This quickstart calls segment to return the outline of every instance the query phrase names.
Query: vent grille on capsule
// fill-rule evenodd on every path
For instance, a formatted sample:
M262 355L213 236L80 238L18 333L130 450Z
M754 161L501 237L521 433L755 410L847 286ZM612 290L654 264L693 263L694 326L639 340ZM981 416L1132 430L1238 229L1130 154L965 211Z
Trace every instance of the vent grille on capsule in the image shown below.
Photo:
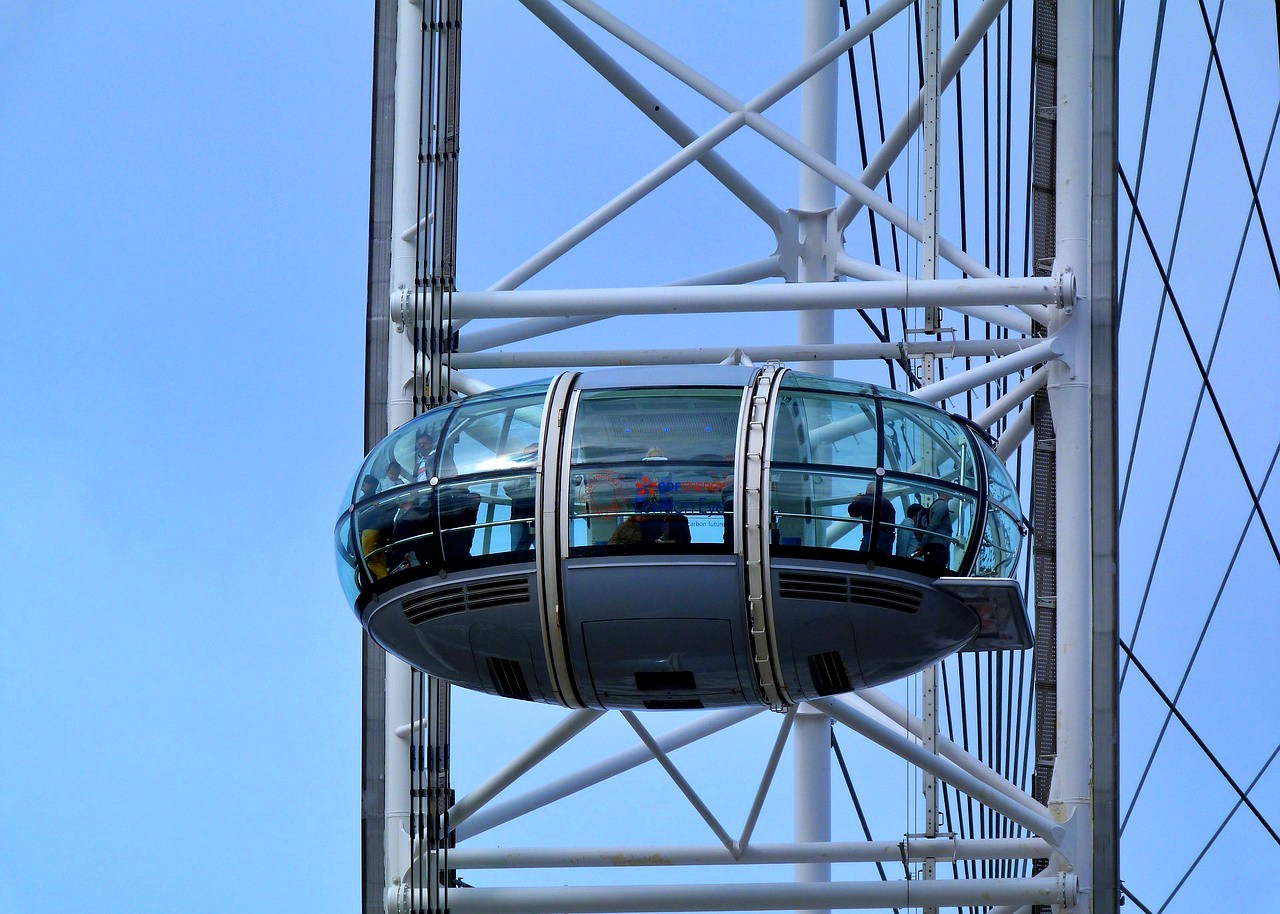
M490 673L499 696L525 700L532 700L522 667L518 661L496 657L488 657L487 661Z
M852 688L841 652L837 651L809 655L808 662L816 693L821 696L836 694L850 691Z
M845 603L854 603L906 613L915 613L920 607L923 595L921 591L908 585L880 578L858 577L826 573L789 571L779 571L779 596L784 599L798 599Z
M530 599L530 586L528 577L513 577L478 581L434 589L427 593L404 601L403 608L406 619L413 624L419 624L432 618L463 611L503 605L527 603Z

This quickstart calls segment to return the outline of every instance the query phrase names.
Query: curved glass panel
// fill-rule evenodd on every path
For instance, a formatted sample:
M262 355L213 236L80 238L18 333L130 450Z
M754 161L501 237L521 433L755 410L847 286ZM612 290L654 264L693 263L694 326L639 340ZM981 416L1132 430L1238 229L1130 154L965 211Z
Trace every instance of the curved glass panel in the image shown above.
M437 474L436 463L437 446L443 426L455 409L452 405L423 414L403 425L371 451L361 470L361 479L356 496L357 500L369 496L368 489L374 485L368 477L376 481L376 494L416 482L427 482Z
M975 496L928 485L917 480L898 478L888 474L882 482L884 497L894 506L894 555L918 561L931 573L963 572L961 565L973 534L978 501Z
M348 511L342 515L335 528L337 570L343 591L350 605L354 608L359 594L359 559L352 545L351 538L351 515Z
M536 476L530 472L489 477L468 482L442 483L438 490L439 522L445 561L454 564L474 558L511 552L533 561L534 526Z
M990 505L985 529L972 574L984 577L1013 577L1022 541L1021 530L1015 519L995 505Z
M931 477L971 489L977 489L977 469L969 438L959 424L940 411L922 406L918 407L898 402L882 402L885 444L885 468Z
M775 467L770 473L770 541L779 546L799 546L840 549L888 554L892 550L891 506L876 492L876 476L871 472L860 474L833 474Z
M468 399L458 406L449 424L442 447L439 474L442 479L478 473L510 472L514 470L531 470L536 467L540 432L545 400L544 392L524 396L496 398L489 396Z
M379 580L396 571L415 566L440 567L440 551L438 529L435 522L435 500L433 486L424 485L413 488L402 489L360 504L355 508L355 523L358 551L374 581Z
M343 491L342 497L338 507L338 512L344 512L351 506L353 502L361 497L356 491L357 484L362 478L360 469L357 469Z
M872 469L878 466L878 432L874 400L865 397L809 392L790 392L784 390L779 396L775 409L772 460L776 463L801 464L821 464Z
M1004 464L989 445L984 442L979 442L987 471L989 496L1010 510L1015 517L1023 517L1020 499L1015 485Z
M743 393L740 388L667 388L584 391L578 398L570 450L570 548L628 552L656 552L685 549L722 551L732 540L732 525L724 520L732 511L732 478L737 427Z

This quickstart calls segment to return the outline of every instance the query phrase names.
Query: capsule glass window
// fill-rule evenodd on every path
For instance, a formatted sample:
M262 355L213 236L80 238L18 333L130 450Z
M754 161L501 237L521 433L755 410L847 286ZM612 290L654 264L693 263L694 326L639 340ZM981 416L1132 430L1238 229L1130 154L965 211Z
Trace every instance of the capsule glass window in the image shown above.
M977 489L978 473L969 437L957 422L939 411L885 399L882 403L884 446L884 464L887 469L934 478L970 489Z
M570 447L570 549L613 552L722 551L732 542L732 528L724 522L726 511L731 511L732 475L742 392L739 388L670 388L584 391L578 398Z
M370 452L361 471L361 479L356 495L357 500L395 488L429 480L437 474L434 459L442 430L453 409L446 407L423 414L399 428ZM366 492L368 476L377 481L374 493Z
M989 445L981 441L980 446L985 462L988 478L988 495L1006 508L1016 517L1022 517L1021 503L1015 485L1004 464Z
M810 464L873 469L878 465L878 427L874 399L813 391L788 391L785 381L775 409L772 461L783 464Z
M875 498L876 478L874 472L844 473L774 466L770 475L770 540L778 547L802 547L871 552L882 552L886 541L880 530L889 521L880 509L884 504Z
M976 494L924 483L917 478L899 477L889 473L882 482L883 495L894 508L894 555L918 564L922 570L937 574L960 573L973 535L978 505Z
M1014 575L1022 541L1021 529L1013 517L996 505L990 505L982 542L978 552L973 575L987 577L1010 577Z

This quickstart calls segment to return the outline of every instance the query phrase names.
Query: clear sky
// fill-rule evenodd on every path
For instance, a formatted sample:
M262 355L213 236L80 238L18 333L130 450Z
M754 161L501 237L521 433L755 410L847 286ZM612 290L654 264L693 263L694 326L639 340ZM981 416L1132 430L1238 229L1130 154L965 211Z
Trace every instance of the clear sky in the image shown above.
M0 524L0 912L354 911L359 870L359 630L336 586L330 542L339 491L361 456L372 4L10 3L0 7L0 462L12 494ZM512 3L468 3L464 63L460 286L482 289L665 158L672 147ZM773 237L705 176L691 170L529 286L653 284L757 258L772 251ZM1276 568L1254 530L1224 618L1188 693L1189 711L1245 784L1280 738L1275 705L1259 700L1277 637L1247 624L1249 611L1275 620ZM1193 501L1183 499L1139 646L1174 686L1248 508L1212 423L1192 453ZM745 98L796 60L798 18L757 3L742 17L705 5L676 23L676 4L627 5L629 19ZM1161 900L1231 804L1226 789L1181 734L1135 819L1131 883ZM1208 340L1247 203L1222 103L1215 96L1184 254L1193 327ZM1124 578L1127 638L1195 393L1184 349L1162 336L1169 374L1158 384L1132 504L1143 511L1125 529L1137 569ZM1191 10L1170 23L1146 199L1167 245L1205 56ZM1213 880L1190 884L1170 910L1208 910L1223 896L1250 910L1278 856L1259 827L1238 816L1208 862ZM1237 100L1256 171L1279 90L1272 19L1229 18L1228 72L1248 89ZM718 318L675 322L652 336L633 320L571 335L554 346L747 344L791 338L791 323L730 323ZM1277 386L1252 383L1243 367L1223 381L1224 400L1255 483L1263 476L1278 429ZM458 780L472 782L527 738L507 708L459 700ZM1226 326L1224 364L1243 366L1277 299L1264 251L1252 239L1242 283L1252 294ZM1135 305L1121 438L1127 448L1158 295L1148 269ZM795 169L761 142L742 137L726 146L783 208L794 204ZM1132 176L1150 40L1143 36L1128 70L1121 157ZM1135 743L1149 742L1160 718L1137 682L1125 686ZM715 122L709 105L657 78L652 85L698 128ZM909 786L899 785L882 810L900 836L914 814ZM709 797L742 805L712 756L700 770ZM1279 774L1260 781L1258 805L1280 820ZM769 736L765 728L726 739L721 759ZM672 790L659 776L635 775L632 797ZM576 819L558 822L566 841L595 840ZM904 32L883 51L902 62L911 50ZM884 86L890 108L908 87L905 76ZM882 382L882 366L855 366L846 373ZM861 340L852 318L841 317L837 333ZM794 105L783 103L775 116L794 130ZM661 834L667 825L650 819L636 834Z

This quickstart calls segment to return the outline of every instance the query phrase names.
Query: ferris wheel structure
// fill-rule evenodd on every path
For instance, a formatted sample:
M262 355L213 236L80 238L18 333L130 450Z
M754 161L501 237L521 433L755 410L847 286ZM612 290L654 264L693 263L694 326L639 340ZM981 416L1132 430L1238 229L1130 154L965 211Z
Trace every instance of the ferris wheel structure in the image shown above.
M720 9L722 30L699 32L709 13L582 0L522 0L499 10L450 0L377 0L365 436L368 449L424 412L552 374L541 441L569 478L575 372L632 367L657 385L691 367L724 365L868 381L951 414L1009 467L1026 542L1013 572L1034 631L1035 647L969 648L881 688L835 687L793 699L763 671L773 642L749 615L760 702L716 710L644 711L585 697L551 647L545 694L518 680L486 690L567 705L567 710L463 692L364 641L364 910L398 912L830 911L850 909L1115 912L1123 893L1119 870L1119 669L1138 659L1118 625L1117 212L1141 212L1117 151L1119 11L1112 2L837 0ZM768 479L750 394L744 402L734 471L744 532L724 536L752 605L771 520L749 478ZM552 464L538 465L537 580L558 560L549 536L580 480L551 484ZM740 41L749 29L761 37L722 80L697 50ZM1170 294L1170 276L1147 223L1134 220L1127 251L1145 241ZM543 584L544 625L554 627L560 591ZM541 92L551 99L539 122L526 110ZM1261 489L1239 465L1263 524ZM1246 160L1257 217L1261 176ZM527 62L555 55L556 68L544 76ZM779 396L746 382L764 408ZM367 555L351 566L377 584ZM885 491L883 462L867 491ZM859 552L860 571L874 575L877 563ZM645 600L665 599L649 577ZM583 135L557 132L581 118ZM599 119L607 98L617 119Z

